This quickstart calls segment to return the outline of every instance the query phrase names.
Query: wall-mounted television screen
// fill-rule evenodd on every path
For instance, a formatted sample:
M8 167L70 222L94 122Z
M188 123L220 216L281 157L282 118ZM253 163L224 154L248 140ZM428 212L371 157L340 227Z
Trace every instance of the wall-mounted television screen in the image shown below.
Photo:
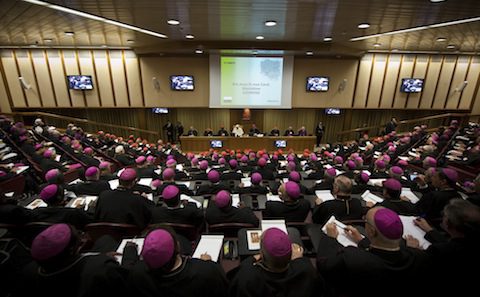
M223 146L223 142L220 140L211 140L210 143L211 148L222 148Z
M424 81L423 79L413 78L403 78L401 84L400 92L411 93L413 93L422 92L423 88Z
M69 89L82 90L89 90L93 89L92 77L89 75L68 75L67 78L68 85Z
M287 143L286 140L275 140L274 144L276 148L286 148Z
M152 112L156 114L168 114L169 110L168 112L168 108L164 108L154 107L156 108L152 108Z
M336 108L326 108L325 110L325 114L330 115L339 115L341 113L340 109Z
M193 91L194 89L194 77L190 75L171 75L170 78L171 85L171 89L177 91Z
M306 91L309 92L324 92L328 91L329 87L329 77L319 76L311 76L307 77L306 87Z

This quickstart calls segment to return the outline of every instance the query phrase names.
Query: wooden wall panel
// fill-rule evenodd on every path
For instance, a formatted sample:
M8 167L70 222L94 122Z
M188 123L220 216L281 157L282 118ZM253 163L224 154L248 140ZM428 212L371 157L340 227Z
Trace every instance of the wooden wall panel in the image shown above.
M413 75L412 77L415 78L420 78L425 79L426 73L428 66L429 57L426 55L418 55L416 58ZM423 94L422 92L418 93L410 93L408 97L407 102L406 108L413 109L417 109L419 105L421 98Z
M40 98L40 94L37 86L36 77L32 66L32 62L30 57L30 53L26 50L17 50L16 55L19 72L19 76L23 77L26 83L30 85L30 89L24 89L24 93L27 100L27 105L30 107L41 107Z
M297 58L294 62L293 84L292 91L292 108L326 108L330 107L349 108L352 106L352 101L355 84L355 78L359 62L359 60L351 59L346 60L334 59L323 59ZM329 92L306 92L306 76L329 76ZM343 91L340 86L345 79Z
M66 75L81 75L80 70L78 66L77 57L77 53L72 50L63 50L63 59ZM89 91L69 89L70 96L72 104L72 107L85 107L85 101L84 92L89 92Z
M451 109L455 109L459 105L461 96L461 92L458 88L462 86L464 81L466 80L467 73L470 63L470 57L464 56L460 56L457 61L451 84L450 90L448 95L446 103L445 108Z
M446 56L443 61L442 67L438 81L437 90L435 95L435 99L432 106L433 109L443 109L445 105L450 89L452 79L456 64L457 56Z
M112 82L109 69L109 64L107 59L107 55L106 51L98 50L93 51L94 57L95 69L96 71L98 88L101 100L101 107L115 107L114 95L112 88Z
M70 95L68 91L66 78L61 55L61 52L57 50L48 50L47 55L50 68L50 71L55 92L57 101L57 107L71 107L70 99Z
M94 66L93 63L93 59L92 52L86 50L84 51L77 51L80 68L80 74L85 75L91 75L93 84L93 90L84 91L85 98L86 102L86 106L91 107L100 107L99 96L99 87L97 83Z
M21 84L18 78L20 76L18 72L16 63L13 51L9 50L3 50L1 53L2 64L6 75L7 87L9 88L13 105L12 107L27 107L27 102L25 98Z
M373 55L367 54L361 59L358 73L356 86L355 95L353 103L353 108L365 108L369 85L370 81L370 77L372 68L373 59Z
M479 78L480 72L480 57L472 57L469 69L466 80L468 81L468 84L462 92L460 102L458 108L461 109L470 109L475 91L477 87L477 82Z
M4 82L4 78L2 73L0 70L0 112L9 113L11 112L11 108L9 100L6 86Z
M380 104L380 99L382 90L384 83L384 78L386 69L387 61L387 55L383 54L374 54L374 63L371 78L370 84L370 88L368 94L367 104L367 108L378 108Z
M413 73L415 60L415 55L406 54L402 56L399 75L397 83L395 95L393 104L393 108L403 109L406 105L407 100L409 93L400 92L401 78L411 78Z
M429 65L425 79L424 83L424 87L422 97L420 104L420 109L427 109L431 108L434 98L437 86L438 80L442 66L444 56L431 56L430 58Z
M41 107L56 107L56 100L54 91L53 86L50 75L49 68L45 54L44 50L35 50L31 51L31 55L38 85L41 99Z
M383 88L382 97L380 103L380 108L391 108L393 105L393 101L395 96L397 85L397 79L399 74L401 58L401 55L389 55L388 62L386 72L383 84Z
M124 51L125 59L125 65L127 81L130 100L130 105L133 107L143 107L144 105L143 100L142 87L140 73L140 68L138 59L133 51Z
M129 94L128 96L126 77L122 52L123 51L117 50L113 51L109 51L110 64L111 70L112 85L114 89L115 98L116 106L119 107L126 107L130 106L129 99Z

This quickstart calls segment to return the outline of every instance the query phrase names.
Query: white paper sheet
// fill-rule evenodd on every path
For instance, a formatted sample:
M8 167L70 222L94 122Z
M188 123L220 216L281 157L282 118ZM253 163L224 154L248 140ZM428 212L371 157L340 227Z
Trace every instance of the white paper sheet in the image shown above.
M180 197L181 200L187 200L189 202L195 203L196 207L199 208L203 205L198 201L194 199L187 195L183 194L181 194Z
M117 188L118 188L119 184L119 180L117 179L112 180L108 181L109 184L111 189L114 190Z
M201 255L205 253L211 256L213 262L218 262L220 254L221 248L223 244L224 235L202 235L198 244L191 258L196 258L200 259Z
M322 199L323 202L330 200L334 200L335 198L331 193L331 191L329 190L317 190L316 189L315 194L318 198Z
M20 166L18 167L17 168L16 173L19 174L21 174L22 173L28 169L29 169L29 166Z
M286 233L288 233L286 227L285 220L261 220L261 224L262 232L270 228L277 228L285 232Z
M250 187L252 185L251 182L250 178L246 177L248 178L241 178L241 183L243 183L244 187Z
M118 253L124 254L123 253L123 251L127 243L128 242L132 241L136 243L138 247L137 248L137 252L139 256L141 252L142 251L145 238L136 238L134 239L123 239L116 251ZM115 260L116 259L118 263L121 263L123 257L121 256L115 256Z
M420 247L424 249L428 248L431 244L431 243L424 238L426 232L425 232L417 226L414 224L414 220L417 218L413 216L399 216L402 222L403 226L403 237L410 235L419 240Z
M387 180L384 178L380 178L382 179L370 179L367 184L370 185L374 186L383 187L383 182Z
M18 154L11 152L13 153L9 153L3 156L1 160L3 161L8 159L11 158L18 156L16 155Z
M369 202L375 203L374 204L383 202L384 199L374 194L373 194L368 190L366 190L361 196L364 201Z
M233 194L231 195L232 199L232 206L237 207L238 207L239 203L240 203L240 199L239 194Z
M334 223L336 226L339 233L339 234L336 239L340 244L346 247L348 246L352 246L357 247L357 244L345 235L344 229L346 228L346 225L337 220L334 216L331 216L327 223L322 227L322 231L326 234L326 225L330 223Z
M266 197L267 197L267 201L274 201L283 202L279 196L280 195L267 194Z
M416 204L419 200L419 198L408 188L402 188L401 196L405 196L406 198L410 200L411 203Z
M152 178L141 178L138 182L138 184L150 187L151 186Z

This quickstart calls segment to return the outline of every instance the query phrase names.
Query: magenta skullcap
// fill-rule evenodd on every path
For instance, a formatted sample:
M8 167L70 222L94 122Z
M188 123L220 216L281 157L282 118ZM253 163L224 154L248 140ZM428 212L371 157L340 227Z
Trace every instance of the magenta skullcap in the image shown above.
M343 162L343 158L341 156L337 156L334 158L334 162L337 164L342 164Z
M243 155L240 159L241 162L244 163L248 162L248 157L245 155Z
M177 186L173 185L169 185L163 189L162 196L164 200L167 200L175 198L180 194L180 192Z
M140 156L136 158L135 161L136 164L143 164L146 160L145 156Z
M104 169L109 168L110 164L109 162L103 161L101 163L100 161L99 167L100 169Z
M456 170L448 168L443 168L442 171L445 176L452 182L457 182L458 178L458 174Z
M391 159L389 155L383 155L382 158L384 161L385 162L387 163L390 162Z
M287 169L291 171L295 170L296 169L296 165L295 162L291 161L290 160L287 164Z
M275 257L281 257L286 256L291 254L292 250L292 244L287 234L283 231L277 228L270 228L263 232L262 239L262 246L263 250L267 252L270 256Z
M273 160L278 160L278 155L274 154L272 157Z
M347 168L350 170L354 170L356 167L356 165L354 161L350 160L349 159L346 163Z
M39 261L45 261L50 259L62 253L69 244L71 240L72 234L71 228L66 224L54 224L46 229L36 236L32 243L31 250L31 254L33 259Z
M46 158L51 158L53 154L53 151L49 149L48 149L43 153L43 157Z
M370 178L368 174L364 172L363 171L360 175L360 179L365 183L369 183L368 182Z
M359 153L352 153L350 157L353 159L355 159L359 157L360 157Z
M93 154L93 149L89 147L86 147L83 151L84 154L88 154L89 155Z
M294 161L294 156L290 154L287 156L287 161L290 162Z
M163 171L162 176L164 180L169 180L173 178L174 178L175 174L175 171L171 168L167 168Z
M289 180L295 182L299 182L301 178L300 173L296 171L291 171L289 174Z
M290 198L295 199L299 198L301 193L300 187L297 183L292 181L289 181L285 183L285 187L286 193Z
M398 214L391 210L387 208L382 208L377 210L374 215L374 219L375 225L378 231L384 236L389 239L396 240L401 238L403 234L403 225Z
M175 157L172 155L168 155L167 158L167 160L175 160Z
M237 167L238 165L238 164L237 160L233 159L230 159L229 162L230 167L233 169Z
M60 171L57 169L52 169L48 171L47 171L45 175L45 179L47 182L52 180L56 178L60 175Z
M56 195L58 190L58 186L55 184L50 184L43 188L41 192L40 193L40 198L45 201L49 201L51 199Z
M137 176L136 171L134 169L130 168L126 168L121 174L119 178L120 180L125 181L130 181L134 180Z
M229 192L225 190L222 190L218 192L215 197L215 203L219 208L223 208L229 205L231 200L231 196Z
M42 148L44 146L41 144L37 144L34 146L35 150L38 150Z
M266 163L266 159L262 158L261 158L257 161L257 165L261 167L264 167L265 166L267 162Z
M8 174L4 171L1 171L0 169L0 177L3 177L7 175Z
M171 167L172 167L176 165L176 161L174 159L170 159L166 161L166 166Z
M162 183L160 179L156 179L152 181L151 186L155 188L158 188Z
M226 162L225 157L224 159L223 157L219 159L218 162L218 163L222 165L226 164Z
M203 160L199 162L199 168L202 170L206 170L208 167L208 161L204 160Z
M404 160L399 160L397 163L398 166L403 167L407 167L408 165L408 161Z
M263 178L261 174L258 172L256 172L252 174L251 179L251 183L257 185L261 182Z
M73 149L78 150L82 147L81 146L79 143L74 143L72 146Z
M392 178L390 178L383 182L383 187L390 190L397 191L401 191L402 187L401 183L397 180Z
M198 158L194 157L191 161L192 165L198 165L199 161Z
M403 175L403 173L404 173L402 168L398 166L394 166L390 168L391 173L398 175Z
M86 177L90 177L94 176L99 173L99 169L97 167L93 166L90 167L86 169L88 170L85 171L85 175Z
M330 168L326 170L326 174L332 177L335 177L336 175L336 169L332 167L333 168Z
M154 162L155 159L156 158L150 155L146 157L146 161L150 163Z
M174 254L175 250L175 243L173 238L171 234L167 231L163 229L159 229L153 231L149 233L145 239L143 247L141 254L143 258L143 260L147 265L150 269L155 269L159 268L163 266L171 260Z
M388 149L389 152L395 152L396 150L397 149L393 146L389 146Z
M23 135L19 137L19 141L22 142L28 139L28 137L24 135Z
M217 170L210 170L207 175L210 182L215 183L219 182L220 178L220 174L219 173Z
M311 153L310 156L310 160L315 162L316 161L318 160L317 155L315 153Z
M432 157L428 156L424 159L424 162L427 166L432 167L436 167L437 163L436 159Z
M78 169L84 167L79 163L74 163L76 164L71 164L69 167L69 169Z
M386 166L384 161L379 159L380 160L375 161L375 166L380 169L384 169Z

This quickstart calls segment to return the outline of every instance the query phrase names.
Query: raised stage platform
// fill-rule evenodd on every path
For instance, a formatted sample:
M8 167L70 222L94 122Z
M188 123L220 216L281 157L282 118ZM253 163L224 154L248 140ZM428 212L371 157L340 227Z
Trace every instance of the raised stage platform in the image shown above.
M218 141L215 143L222 146L213 148L218 150L227 149L240 149L242 150L246 148L257 150L265 149L271 152L277 150L275 144L277 140L281 141L285 141L286 147L282 148L285 152L291 148L297 153L302 152L306 148L313 150L315 144L316 138L315 136L297 136L275 137L268 136L260 137L220 137L214 136L210 137L200 136L195 137L183 136L181 138L181 146L183 151L186 152L190 151L195 152L208 151L212 146L212 141Z

